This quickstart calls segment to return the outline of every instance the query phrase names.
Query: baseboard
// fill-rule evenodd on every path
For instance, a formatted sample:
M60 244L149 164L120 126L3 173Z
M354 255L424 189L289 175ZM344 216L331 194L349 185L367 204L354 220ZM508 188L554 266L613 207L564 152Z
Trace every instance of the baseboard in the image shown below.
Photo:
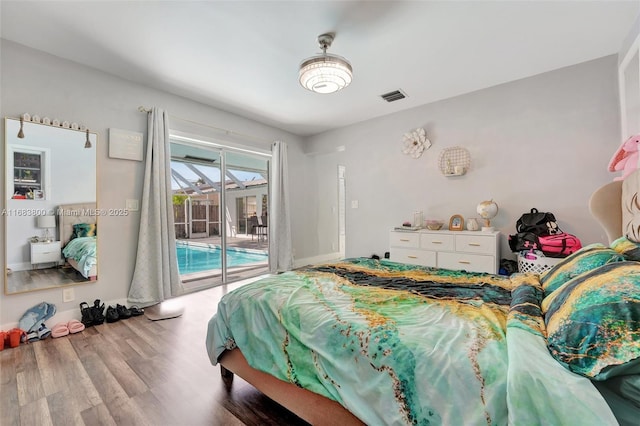
M298 259L294 259L294 268L298 268L304 266L335 261L342 259L344 257L338 252L333 252L335 253L330 253L322 255L311 257Z

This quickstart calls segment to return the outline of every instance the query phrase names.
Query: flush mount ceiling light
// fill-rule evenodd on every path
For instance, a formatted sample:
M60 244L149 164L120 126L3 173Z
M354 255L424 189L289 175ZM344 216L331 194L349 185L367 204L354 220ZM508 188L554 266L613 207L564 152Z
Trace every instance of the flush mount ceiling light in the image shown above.
M318 36L318 42L323 53L306 59L300 64L299 79L300 84L305 88L314 92L323 94L335 92L342 89L350 84L352 80L352 68L350 63L345 59L337 55L327 54L327 50L331 45L334 39L334 34L327 33Z

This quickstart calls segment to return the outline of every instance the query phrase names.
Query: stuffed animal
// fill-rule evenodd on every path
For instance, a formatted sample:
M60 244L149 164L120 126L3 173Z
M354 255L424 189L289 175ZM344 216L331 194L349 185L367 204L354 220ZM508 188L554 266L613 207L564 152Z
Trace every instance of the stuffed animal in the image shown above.
M622 180L634 171L638 169L638 160L640 156L640 134L632 136L628 139L620 146L611 159L608 166L608 170L613 172L616 171L623 171L622 176L614 178L614 181Z

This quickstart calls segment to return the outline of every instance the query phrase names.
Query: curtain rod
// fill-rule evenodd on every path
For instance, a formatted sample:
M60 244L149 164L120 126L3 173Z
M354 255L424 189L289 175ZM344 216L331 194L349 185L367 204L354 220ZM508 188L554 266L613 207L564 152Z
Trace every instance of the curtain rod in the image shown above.
M207 127L230 136L235 136L259 142L265 143L271 143L271 141L266 140L236 132L232 130L221 128L198 122L180 117L170 114L170 117L186 122L197 125ZM153 110L140 105L137 110L144 113L149 113Z

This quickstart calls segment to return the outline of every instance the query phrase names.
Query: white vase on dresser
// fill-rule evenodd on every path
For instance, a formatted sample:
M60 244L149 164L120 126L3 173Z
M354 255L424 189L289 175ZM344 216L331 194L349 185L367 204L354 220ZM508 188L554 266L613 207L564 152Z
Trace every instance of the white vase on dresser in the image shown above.
M458 270L464 270L472 272L484 272L497 274L499 267L499 232L455 231L441 230L437 231L425 230L417 231L390 231L390 261L433 267Z

